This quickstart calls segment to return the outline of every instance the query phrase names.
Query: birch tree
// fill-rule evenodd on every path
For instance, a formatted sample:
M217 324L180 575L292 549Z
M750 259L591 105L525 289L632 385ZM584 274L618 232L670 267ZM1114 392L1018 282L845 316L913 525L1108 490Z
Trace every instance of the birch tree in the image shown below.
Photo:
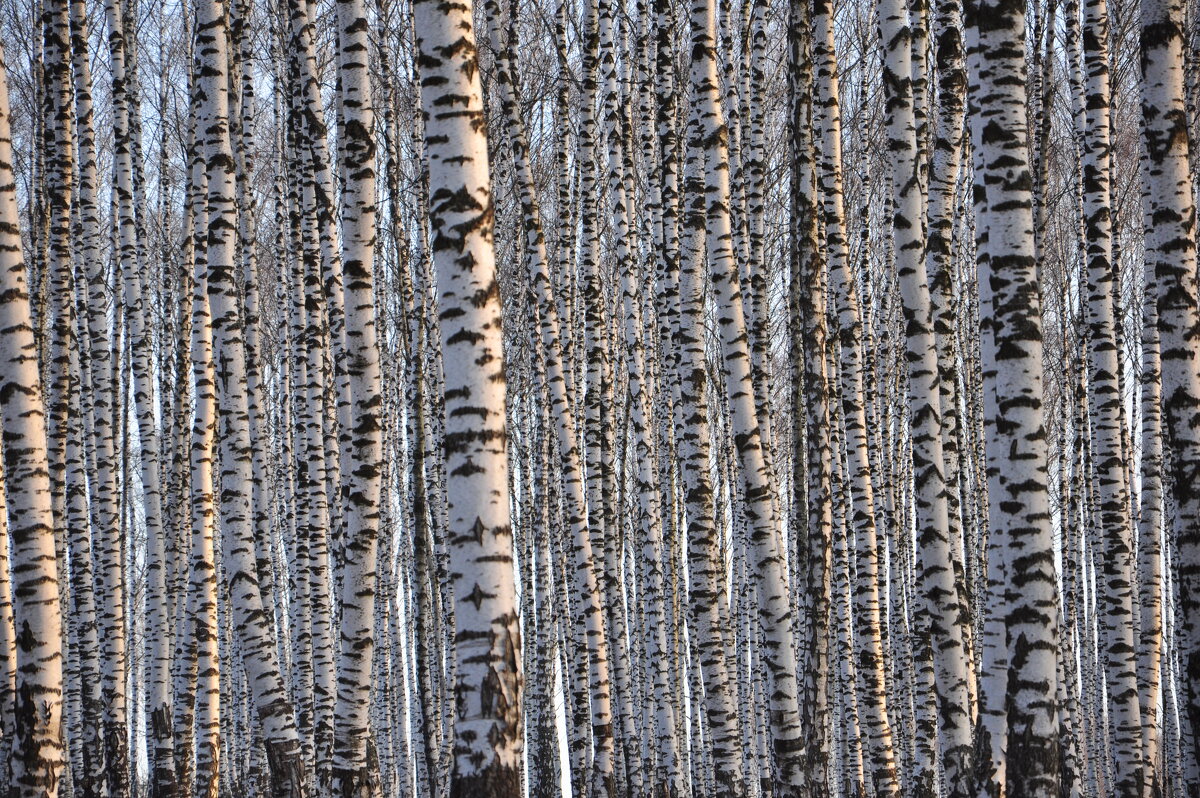
M54 531L44 405L38 365L12 169L13 158L6 62L0 49L0 247L3 259L3 301L0 306L0 358L4 363L0 387L0 415L4 429L4 485L11 545L11 569L15 639L15 703L11 710L15 722L11 766L11 789L17 796L57 797L65 761L63 734L63 656Z
M482 4L204 0L180 13L142 0L44 0L0 12L11 105L4 156L8 386L0 394L0 775L16 795L517 796L604 796L1162 796L1200 791L1196 741L1196 339L1194 14L1182 3L780 2L489 0Z
M1193 746L1200 745L1200 634L1196 626L1200 568L1200 494L1195 493L1195 475L1200 467L1200 448L1195 437L1195 418L1200 409L1200 369L1197 365L1194 342L1200 330L1196 293L1196 208L1188 177L1189 141L1183 131L1186 121L1184 90L1182 8L1175 4L1151 1L1141 6L1142 138L1147 155L1144 164L1146 227L1146 268L1147 284L1156 287L1164 424L1172 448L1171 475L1176 497L1174 524L1184 641L1183 655L1189 686L1188 714L1191 722ZM1192 755L1200 762L1200 747Z
M292 710L278 668L275 644L259 588L250 498L252 481L247 399L245 391L245 353L242 324L235 286L236 205L233 160L229 133L227 9L221 0L211 0L198 6L196 37L198 112L197 130L207 185L207 228L205 232L206 282L212 320L214 362L221 364L216 371L219 421L220 500L218 508L222 538L222 560L234 602L238 635L264 736L270 772L271 791L278 798L297 798L307 793L307 778Z
M456 711L454 758L449 795L518 796L522 737L520 650L521 642L512 569L512 534L508 515L500 306L493 243L494 210L488 171L488 154L482 126L482 98L470 4L448 7L425 0L414 5L414 25L420 59L421 106L424 118L432 256L439 287L438 313L443 347L448 534L455 605Z
M1057 597L1048 498L1040 309L1033 244L1033 222L1025 102L1024 8L1018 5L981 2L967 9L968 66L977 75L972 98L978 109L971 116L973 146L977 146L976 239L980 305L983 384L987 431L987 461L989 529L987 591L992 615L985 630L976 788L981 795L1052 795L1059 788L1059 759L1055 743Z
M376 756L371 735L370 708L374 637L377 542L380 519L382 442L380 372L376 337L373 275L375 240L375 170L374 115L368 71L368 27L365 6L357 0L338 4L340 97L345 142L342 148L346 184L342 194L343 253L341 258L345 276L347 369L352 399L349 456L343 468L343 483L345 559L342 573L341 630L337 718L340 725L335 729L334 766L334 794L367 798L379 794Z

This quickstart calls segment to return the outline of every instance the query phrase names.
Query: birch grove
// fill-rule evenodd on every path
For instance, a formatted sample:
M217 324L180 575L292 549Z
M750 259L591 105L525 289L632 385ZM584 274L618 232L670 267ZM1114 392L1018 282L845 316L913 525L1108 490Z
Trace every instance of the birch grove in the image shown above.
M479 0L11 0L0 9L0 782L20 798L551 798L1169 798L1200 795L1200 7L1195 0Z

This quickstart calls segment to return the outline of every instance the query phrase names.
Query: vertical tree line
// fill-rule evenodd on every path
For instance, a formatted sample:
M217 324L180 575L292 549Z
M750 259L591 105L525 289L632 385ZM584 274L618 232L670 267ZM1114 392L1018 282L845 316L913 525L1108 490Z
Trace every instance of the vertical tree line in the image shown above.
M21 798L427 797L746 798L1162 798L1200 793L1200 269L1196 254L1199 9L1188 0L691 0L494 0L454 3L419 0L20 0L0 10L0 778Z

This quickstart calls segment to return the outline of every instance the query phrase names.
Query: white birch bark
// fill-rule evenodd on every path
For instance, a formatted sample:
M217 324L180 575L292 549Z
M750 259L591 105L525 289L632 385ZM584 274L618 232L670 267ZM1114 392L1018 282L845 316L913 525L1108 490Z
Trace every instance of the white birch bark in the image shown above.
M340 101L344 121L342 153L345 182L342 197L343 284L348 305L345 316L346 363L351 395L351 424L343 474L344 569L342 574L341 633L333 770L335 795L351 798L371 798L380 794L378 763L371 732L370 704L375 636L376 566L381 508L381 469L383 454L381 377L377 344L374 281L376 203L374 114L368 65L369 46L367 13L361 0L338 2Z
M444 382L448 536L455 607L456 714L454 756L450 796L519 796L522 737L520 635L512 562L512 535L509 518L504 409L505 392L500 309L493 242L494 213L483 124L482 98L470 2L451 7L424 0L414 5L414 26L420 62L421 105L424 119L432 258L438 279Z
M216 525L216 499L214 477L217 429L217 402L212 330L206 275L195 274L191 335L191 358L195 397L190 449L191 505L190 577L187 586L188 623L185 632L193 641L188 667L195 669L196 683L194 688L195 770L193 793L200 798L216 798L220 789L220 770L225 761L221 754L221 659L218 644L218 567L215 547Z
M107 260L102 256L98 172L90 66L87 10L82 0L71 4L79 155L78 212L81 223L80 245L87 282L87 311L79 315L86 325L84 401L92 406L84 424L95 457L88 470L93 505L95 566L99 630L106 780L109 793L116 798L129 794L129 765L126 681L127 653L123 550L119 520L117 459L112 356L108 314Z
M1196 420L1200 412L1200 363L1197 359L1197 341L1200 336L1200 311L1197 306L1196 209L1188 167L1189 145L1186 129L1183 15L1182 5L1171 0L1147 0L1141 7L1143 145L1146 150L1143 201L1147 219L1145 265L1148 285L1156 285L1161 359L1162 403L1166 440L1169 447L1175 506L1174 527L1179 604L1181 665L1189 688L1187 707L1193 748L1192 761L1200 761L1200 487L1200 437Z
M14 179L7 64L0 49L0 298L0 416L4 431L4 473L9 536L12 546L13 612L16 632L15 725L10 791L22 798L56 798L65 762L63 734L63 652L45 415L21 238Z
M704 700L693 703L697 713L702 707L706 715L704 752L711 752L714 785L725 795L737 797L744 794L744 756L741 745L736 703L732 699L724 639L731 631L723 611L724 563L720 556L710 469L709 378L705 354L704 295L703 288L705 213L702 134L696 105L689 117L683 184L687 198L683 206L680 277L677 295L669 296L681 319L673 341L681 355L678 362L681 423L677 432L687 519L687 560L689 576L689 624L698 662L693 678L703 685Z
M759 427L738 270L734 257L730 207L731 198L728 164L728 136L719 91L716 55L715 10L712 0L698 0L691 7L691 77L694 100L699 108L700 134L705 144L705 171L706 241L710 283L713 290L721 339L734 443L736 447L746 515L754 555L759 611L768 646L763 658L771 678L769 697L773 752L778 766L777 787L785 797L796 793L804 783L801 731L792 611L785 568L781 536L772 501L773 490Z
M1082 207L1086 250L1088 378L1088 409L1092 439L1093 464L1091 489L1096 493L1096 519L1103 558L1097 586L1102 607L1104 661L1110 722L1113 729L1114 795L1134 796L1141 785L1141 725L1134 640L1134 599L1133 536L1123 442L1123 401L1119 380L1121 352L1118 346L1114 306L1119 288L1116 280L1110 191L1111 147L1108 11L1106 0L1088 0L1084 3L1083 48L1085 79L1085 126L1082 132Z
M224 572L227 579L243 661L262 729L270 770L270 789L275 798L299 798L307 793L306 774L293 712L280 674L271 620L264 610L259 584L251 502L252 462L245 383L245 351L241 316L235 284L235 243L237 234L235 172L230 136L228 86L229 45L226 31L227 13L223 0L206 0L198 6L196 40L199 104L197 129L207 181L206 276L211 315L220 429L220 494L219 511Z
M865 726L869 781L878 795L898 796L899 786L885 684L885 663L880 626L879 557L864 389L863 327L856 279L846 239L842 163L842 128L832 6L818 2L813 9L814 38L813 47L818 84L815 112L821 133L820 189L824 198L823 215L830 279L839 321L841 413L845 434L847 492L850 498L849 521L854 541L853 638L858 680L864 688L858 702Z
M1054 742L1057 729L1057 593L1049 505L1044 410L1043 348L1033 235L1032 180L1027 143L1027 116L1025 92L1024 7L980 1L966 13L976 113L971 115L973 143L977 148L977 239L984 399L987 429L989 524L987 609L992 615L985 630L984 670L975 789L978 795L1051 796L1059 790L1059 766Z
M940 382L924 238L925 198L920 154L918 84L923 82L913 49L921 40L910 32L912 23L902 3L884 0L878 6L880 33L884 48L884 85L887 98L889 150L893 153L892 189L895 206L893 229L897 273L903 307L908 383L919 567L918 580L922 597L914 618L921 654L918 667L934 669L925 681L933 679L940 718L937 737L950 794L965 794L971 740L967 685L966 652L963 639L965 611L960 604L949 526L941 420ZM935 773L931 772L915 788L918 794L935 795ZM934 730L921 723L917 735L934 734Z

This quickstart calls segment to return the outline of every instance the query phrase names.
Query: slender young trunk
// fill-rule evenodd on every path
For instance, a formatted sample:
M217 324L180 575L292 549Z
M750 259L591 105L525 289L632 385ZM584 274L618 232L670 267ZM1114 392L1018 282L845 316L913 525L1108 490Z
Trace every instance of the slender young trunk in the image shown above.
M235 163L238 206L238 232L243 292L246 356L246 382L251 440L270 441L266 417L263 375L259 277L256 231L250 182L255 135L255 100L251 37L247 29L250 7L248 0L235 0L230 27L231 55L235 67L231 89L231 123L236 129ZM254 446L252 455L253 491L252 497L255 528L257 569L264 606L272 606L271 614L277 630L283 627L278 620L285 610L278 605L282 591L276 588L280 581L274 577L277 559L273 554L274 533L272 529L273 511L269 486L269 445ZM281 661L281 667L286 672L288 663Z
M671 48L674 17L670 0L654 0L655 38L654 42L657 156L647 204L651 212L657 246L655 262L655 300L658 311L659 378L672 418L667 420L664 444L660 449L660 471L666 470L664 502L660 504L664 600L663 629L671 632L660 641L662 648L657 657L647 653L655 667L654 692L661 713L671 709L672 718L656 716L660 737L670 736L676 757L668 762L671 784L665 798L686 794L686 747L680 732L687 714L686 706L671 693L671 679L682 681L683 677L672 661L683 621L673 600L675 553L678 549L676 466L672 458L679 450L672 440L670 421L681 416L678 357L672 344L679 331L679 205L676 112L678 104L674 83L674 66ZM664 746L660 753L664 759L672 755L672 749ZM673 729L663 728L664 723L672 723ZM674 442L682 432L675 431Z
M586 365L586 390L581 391L584 405L583 430L586 502L579 504L587 520L588 547L573 544L578 580L583 568L596 569L594 562L584 565L583 558L594 560L594 552L603 551L605 530L610 527L605 508L616 499L605 488L606 473L611 467L611 431L605 423L605 412L611 412L612 380L606 345L606 317L601 274L598 193L595 164L597 157L597 126L595 116L599 62L599 15L597 0L585 0L582 46L583 96L581 100L578 141L580 168L580 255L583 284L583 318L585 329L582 340ZM589 627L577 648L588 655L588 695L579 694L578 712L590 703L593 757L585 788L590 795L612 798L616 789L616 771L614 746L610 632L605 623L606 597L597 577L595 586L589 590L595 601L595 617L588 620L603 633L596 635ZM585 618L590 615L586 602L582 608ZM577 657L580 668L585 659Z
M1138 660L1139 697L1141 710L1141 751L1143 767L1142 798L1157 798L1163 794L1164 774L1159 766L1161 744L1160 721L1170 710L1160 713L1157 708L1163 661L1163 584L1161 535L1163 531L1163 469L1164 461L1161 400L1162 392L1156 288L1154 281L1147 280L1143 309L1142 366L1141 389L1142 486L1139 506L1137 564L1138 602L1140 606Z
M958 332L963 326L958 321L959 310L955 296L957 272L955 225L959 215L958 187L965 142L964 126L967 83L963 50L961 0L937 0L933 22L938 82L932 153L930 161L926 259L938 362L945 491L947 495L947 528L958 596L966 683L944 689L949 701L940 708L951 715L942 719L944 744L958 741L957 750L943 750L943 757L954 761L957 777L946 788L951 795L971 792L974 768L970 737L976 713L977 693L972 623L977 610L972 604L971 576L978 560L968 541L977 533L968 518L966 503L971 500L963 477L970 462L969 432L959 409L960 381ZM964 734L968 738L966 747L961 746Z
M879 796L898 796L900 790L886 696L885 663L880 624L879 561L875 500L870 459L863 368L863 329L855 276L846 238L841 145L842 131L832 6L818 2L813 10L814 34L813 51L818 82L815 112L820 124L821 144L820 188L824 199L823 216L831 282L839 319L841 413L845 431L848 491L851 497L850 520L854 541L853 622L857 676L863 687L858 702L866 725L865 733L870 782Z
M337 371L344 376L344 358L341 344L341 272L324 107L316 58L315 6L305 0L289 0L288 8L291 30L289 61L292 88L289 97L293 124L290 129L293 158L294 206L298 268L296 310L305 320L297 337L305 359L296 369L303 374L301 408L297 414L303 425L305 452L300 468L306 514L299 536L304 550L296 580L303 583L306 657L303 695L309 705L303 728L313 747L314 777L321 789L330 789L336 684L336 662L329 555L334 516L340 514L337 440L336 419L328 400L330 382L323 379L331 359ZM328 351L331 343L337 346L337 352Z
M348 374L352 399L350 437L343 473L344 568L342 577L341 634L333 768L334 794L340 798L372 798L380 794L378 763L371 732L370 716L374 631L377 542L380 524L382 447L380 364L377 344L374 286L374 262L376 237L374 112L367 64L369 51L367 15L362 0L338 2L340 100L344 123L343 151L345 183L342 195L342 227L344 284L347 301L345 332Z
M9 547L3 544L0 548L0 706L7 708L16 706L16 636L13 612L13 599ZM2 465L0 465L0 540L8 540L8 519ZM14 713L6 710L0 726L0 740L7 744L15 740L16 724ZM11 757L6 755L0 763L0 775L11 783L13 763Z
M749 329L758 416L769 461L773 460L776 453L770 394L774 371L770 354L770 312L768 290L771 272L766 250L767 189L766 183L767 147L765 110L766 92L769 3L764 0L748 0L745 5L749 23L748 38L749 59L745 84L749 111L746 116L749 130L743 141L748 147L745 163L746 181L746 211L748 226L747 243L748 259L742 272L749 273L745 282L749 295L748 311ZM779 494L777 489L772 497L778 509Z
M705 229L710 278L717 309L717 322L720 330L733 436L736 445L746 514L754 554L759 611L768 646L763 658L771 678L769 714L775 759L780 771L776 779L776 792L783 798L798 794L804 783L803 752L792 610L785 569L781 536L773 504L773 489L760 434L739 278L734 254L730 207L731 198L728 164L728 138L719 91L715 31L715 5L713 0L697 0L691 8L691 80L700 118L700 134L705 146L704 201L707 215Z
M632 219L633 192L628 191L626 177L632 152L626 133L628 127L616 61L618 44L613 5L604 2L599 9L599 58L601 98L600 105L607 156L609 215L614 235L616 269L621 281L621 307L613 309L613 315L621 314L626 351L629 422L634 440L634 454L644 471L634 478L641 518L648 523L657 510L648 477L651 457L648 447L644 388L645 360L640 337L640 314L635 289L637 280L635 261L637 246ZM642 782L641 753L634 718L635 689L622 593L620 531L616 524L605 529L604 588L611 652L616 734L625 776L620 791L639 795ZM610 424L606 423L606 445L615 453L618 445ZM613 464L611 482L615 486L621 469ZM615 506L616 502L607 490L604 499ZM616 329L610 339L615 355Z
M195 61L191 59L188 157L189 165L184 223L183 252L179 294L180 330L189 337L180 342L176 366L178 371L178 417L177 465L178 469L176 554L181 556L192 548L191 485L191 448L194 429L194 410L189 402L190 386L194 381L186 376L195 371L191 342L194 315L197 310L207 311L207 303L198 309L194 300L196 274L204 274L204 242L199 232L207 227L204 197L204 169L196 139L197 108L199 99L195 86ZM194 727L197 678L196 639L185 632L177 635L174 655L173 696L176 769L181 791L190 796L194 785L195 763ZM177 604L176 621L178 628L186 630L190 624L189 573L187 567L180 567L173 585Z
M125 606L124 593L123 543L120 532L113 378L114 373L107 313L108 302L108 260L101 255L101 227L98 195L99 185L92 103L87 9L81 0L72 3L72 34L80 160L78 190L81 245L88 288L86 322L90 389L85 392L91 403L91 437L96 460L89 472L95 523L93 550L96 555L96 588L99 600L102 702L104 710L105 771L110 795L114 798L129 795L129 756L127 735Z
M920 654L919 667L933 669L923 680L934 683L939 713L937 736L950 795L967 794L966 778L972 741L967 689L967 663L963 632L967 614L959 599L947 504L939 372L924 240L924 179L921 173L918 97L915 93L913 42L903 2L881 0L878 9L881 40L884 44L884 85L887 96L889 149L893 155L894 241L897 273L903 307L908 383L919 567L918 582L923 599L914 616ZM917 774L916 794L935 795L935 773ZM953 186L954 176L937 175L939 182ZM934 733L919 723L917 736Z
M827 358L828 340L825 265L819 241L820 209L816 194L816 163L811 121L813 72L809 6L802 0L791 0L788 21L789 142L791 157L790 283L788 305L791 344L792 408L792 494L789 526L792 537L793 571L799 580L792 588L798 593L802 630L799 673L803 675L800 705L807 734L805 757L809 790L819 793L829 789L827 775L830 759L828 659L832 565L832 473L830 377Z
M321 390L321 413L325 421L322 445L328 448L321 487L327 490L327 510L331 520L340 517L341 505L331 487L341 488L339 432L349 435L350 417L350 384L346 366L343 278L337 239L336 200L333 172L330 163L326 118L317 59L316 4L306 0L289 0L288 6L292 33L290 53L297 85L291 98L297 114L296 143L302 163L310 165L305 174L306 208L314 225L312 245L320 251L320 272L315 278L323 290L321 303L326 317L329 352L334 379ZM332 753L333 716L336 700L336 657L331 633L327 635L321 619L316 618L314 654L317 754L317 772L322 781L328 780ZM332 390L334 398L332 407L326 400L326 390ZM335 551L340 545L340 537L333 540ZM325 526L322 533L328 536L330 527ZM318 570L328 570L328 565L321 565Z
M214 480L217 428L217 405L211 317L205 275L199 272L195 275L191 335L191 357L195 396L190 452L191 476L191 574L187 585L188 631L194 641L191 652L197 680L195 687L195 782L193 794L199 798L215 798L219 794L221 758L221 678L218 613L218 569L215 550L216 504Z
M705 213L702 166L703 148L698 113L694 105L688 124L688 143L684 169L685 200L683 215L680 277L677 293L667 296L681 318L675 334L675 347L681 353L677 367L680 387L680 427L677 433L687 520L687 551L689 579L689 626L695 631L691 642L697 653L699 676L703 684L704 700L694 703L706 711L706 749L711 751L714 783L720 794L737 798L745 794L743 754L738 726L737 708L732 696L724 640L732 631L723 612L725 568L720 554L710 470L710 438L703 288Z
M67 688L71 705L68 735L71 751L72 790L83 798L93 798L102 792L104 780L103 707L100 691L100 670L90 524L88 514L79 382L79 350L76 342L71 217L75 167L74 112L71 102L72 68L70 2L46 3L43 12L46 84L46 117L55 122L47 136L53 155L45 186L49 216L46 261L50 311L55 318L51 331L48 437L57 534L63 535L71 571L72 598L66 606L70 623L70 655L67 661ZM4 740L11 741L14 728L5 728Z
M1118 347L1114 302L1120 292L1114 268L1110 181L1111 151L1107 0L1089 0L1084 4L1083 51L1086 77L1085 126L1082 132L1082 205L1086 243L1088 379L1093 461L1091 480L1097 499L1097 516L1103 561L1098 590L1103 608L1102 618L1104 658L1110 721L1113 727L1114 795L1134 797L1141 789L1141 730L1134 631L1133 533L1126 477L1126 459L1123 443L1123 400L1119 379L1121 352Z
M147 611L146 650L149 690L148 720L152 792L156 798L172 798L176 794L170 688L171 649L169 643L168 620L170 616L166 579L166 549L161 497L159 437L155 425L151 329L146 320L134 201L134 155L130 129L129 93L126 75L124 28L121 3L111 0L106 3L110 65L112 72L113 124L120 266L124 281L124 294L130 330L136 414L141 449L140 470L146 531Z
M235 174L229 127L227 14L223 0L205 0L198 6L196 40L200 102L197 127L207 179L208 221L205 234L207 290L212 316L214 361L221 364L216 376L220 432L220 526L222 530L222 558L243 660L260 721L270 769L271 791L276 798L299 798L307 793L306 776L293 712L279 670L273 630L260 593L251 503L252 461L245 382L245 347L236 283L235 240L237 236Z
M515 176L522 206L526 253L531 282L538 294L540 335L544 354L546 386L550 395L550 408L556 419L555 431L563 472L564 497L574 554L575 592L573 596L579 603L570 614L583 617L577 625L580 642L599 651L605 650L605 633L592 557L592 549L587 522L582 468L576 443L577 427L563 370L564 360L559 316L550 281L549 261L542 232L540 213L516 84L516 52L506 53L500 42L499 10L489 3L488 7L491 41L497 56L497 80L502 92L502 109L509 127L514 158ZM657 504L652 504L644 522L650 525L646 544L652 547L655 533L662 535L657 523ZM675 724L667 709L659 702L660 714L665 713L669 719L659 718L660 739ZM593 720L598 710L607 718L610 710L602 706L605 696L593 695ZM608 676L598 671L603 661L592 655L593 679L600 678L606 683ZM673 733L663 755L672 761ZM660 592L647 594L653 606L662 600Z

